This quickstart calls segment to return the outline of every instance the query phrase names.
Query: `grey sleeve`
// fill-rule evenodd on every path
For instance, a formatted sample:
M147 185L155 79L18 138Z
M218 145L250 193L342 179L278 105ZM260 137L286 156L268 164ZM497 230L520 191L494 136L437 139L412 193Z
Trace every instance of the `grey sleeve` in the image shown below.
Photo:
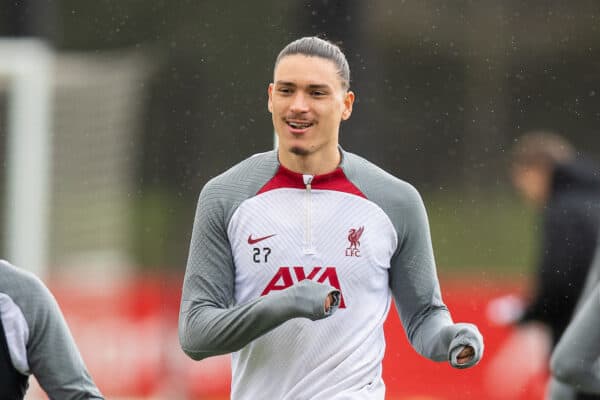
M572 386L562 382L551 376L547 386L547 400L577 400L577 394L575 390Z
M36 378L51 400L65 400L104 399L92 380L87 370L59 307L54 297L42 282L32 276L22 282L19 290L25 292L18 304L22 309L29 326L30 335L27 344L27 356L31 372Z
M474 365L479 361L483 353L483 339L476 326L468 323L453 323L449 312L442 300L437 276L427 215L423 202L416 189L407 184L401 206L396 212L395 218L399 241L397 250L392 260L390 270L390 285L400 317L408 338L413 347L419 354L436 361L449 361L454 368L465 368ZM465 364L457 364L456 357L465 346L471 346L475 353L471 361Z
M314 320L328 317L337 307L333 307L326 313L324 309L325 299L329 293L339 293L336 289L330 286L306 280L285 290L270 293L245 304L234 305L234 288L235 268L226 229L226 215L230 206L223 188L214 182L209 182L201 192L194 222L189 254L183 286L179 322L179 338L182 349L190 357L197 360L216 355L237 351L255 339L275 328L291 318L304 317Z
M551 368L553 376L560 381L571 385L584 392L600 394L600 284L598 284L570 323L553 352L551 360Z

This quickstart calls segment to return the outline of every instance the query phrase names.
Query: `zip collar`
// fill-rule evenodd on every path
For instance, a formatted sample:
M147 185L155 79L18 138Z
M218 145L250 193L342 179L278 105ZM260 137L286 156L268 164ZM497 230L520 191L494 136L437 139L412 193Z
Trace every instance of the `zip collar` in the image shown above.
M343 192L367 198L346 176L341 166L330 172L325 174L313 175L308 175L294 172L280 164L274 176L259 190L257 194L264 193L268 191L285 188L306 189L305 177L312 176L310 183L312 190L330 190Z

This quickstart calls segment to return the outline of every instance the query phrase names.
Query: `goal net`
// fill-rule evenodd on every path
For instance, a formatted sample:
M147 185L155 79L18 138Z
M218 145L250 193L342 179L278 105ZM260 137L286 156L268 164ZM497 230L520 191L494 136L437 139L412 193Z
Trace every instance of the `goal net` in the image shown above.
M81 267L91 272L110 273L111 269L120 271L132 263L132 208L136 190L135 173L137 165L142 112L150 70L144 57L135 52L125 51L82 53L64 53L54 51L40 42L24 39L2 39L0 43L0 152L4 165L0 186L1 227L0 248L4 257L23 267L44 275L48 266L56 269Z

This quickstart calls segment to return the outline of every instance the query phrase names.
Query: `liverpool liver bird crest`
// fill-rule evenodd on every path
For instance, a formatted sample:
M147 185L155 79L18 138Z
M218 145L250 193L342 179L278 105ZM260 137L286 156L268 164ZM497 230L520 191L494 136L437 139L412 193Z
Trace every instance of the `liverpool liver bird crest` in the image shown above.
M348 239L350 243L350 248L358 249L360 245L360 238L364 230L364 226L363 226L358 229L352 228L349 230Z

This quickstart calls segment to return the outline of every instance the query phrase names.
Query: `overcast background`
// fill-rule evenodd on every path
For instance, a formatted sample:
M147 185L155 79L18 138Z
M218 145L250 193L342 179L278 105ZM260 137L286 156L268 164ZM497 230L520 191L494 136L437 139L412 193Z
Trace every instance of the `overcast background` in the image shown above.
M358 153L419 188L429 209L436 255L442 271L466 268L522 272L530 263L535 246L536 222L534 214L515 198L507 176L507 151L521 133L531 129L551 129L563 134L592 159L600 159L600 3L596 1L391 1L229 1L33 0L0 3L0 37L37 36L47 41L59 57L57 76L64 88L57 90L54 161L55 187L61 187L60 166L72 173L91 159L86 154L109 140L121 149L124 209L120 211L117 240L104 246L117 248L134 267L151 270L170 268L183 272L198 192L207 180L251 154L272 148L272 125L266 106L266 89L272 75L273 62L279 50L290 41L305 35L319 35L338 43L348 56L357 100L352 118L341 126L341 145L347 150ZM74 216L57 190L53 196L51 256L53 264L66 263L69 254L89 254L100 241L92 236L85 242L84 228L76 228L77 221L86 221L86 230L102 231L86 219L89 211ZM82 68L69 60L75 59L106 66L78 92L66 94L64 81ZM111 105L129 119L120 137L99 139L106 109ZM69 128L87 94L107 93L104 99L94 98L84 122L95 121L97 128ZM96 145L85 142L70 148L76 137L102 140ZM127 96L109 90L126 86L119 79L131 86ZM97 218L107 222L110 211L102 210ZM6 129L0 132L0 143L6 140ZM70 137L60 139L68 129L74 129ZM94 81L100 86L85 90ZM82 192L72 187L65 192Z

